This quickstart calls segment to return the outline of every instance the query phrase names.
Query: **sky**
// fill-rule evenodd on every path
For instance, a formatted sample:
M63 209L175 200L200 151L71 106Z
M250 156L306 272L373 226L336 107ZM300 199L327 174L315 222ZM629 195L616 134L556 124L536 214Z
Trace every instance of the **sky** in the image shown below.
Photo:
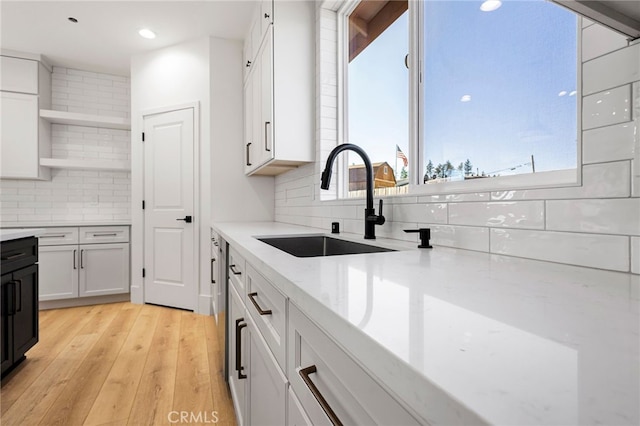
M536 171L572 168L576 167L576 122L577 18L573 13L542 0L504 0L500 8L492 12L481 12L480 1L426 1L425 6L424 127L424 165L431 159L434 165L448 160L455 165L470 159L474 171L505 175L531 171L531 156L534 156ZM406 13L349 64L349 142L361 145L368 153L373 162L385 161L396 167L395 149L396 143L408 157L408 71L403 62L408 50L408 13ZM351 156L349 162L362 163L357 156Z

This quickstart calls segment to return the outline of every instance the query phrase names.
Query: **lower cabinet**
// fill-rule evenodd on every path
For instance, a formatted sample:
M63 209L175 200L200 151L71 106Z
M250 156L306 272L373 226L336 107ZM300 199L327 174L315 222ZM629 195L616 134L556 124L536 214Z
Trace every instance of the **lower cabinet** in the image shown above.
M229 353L229 384L239 425L395 425L414 425L425 424L420 422L312 321L235 250L231 249L234 261L229 267L228 305L229 311L228 335Z
M281 426L286 424L286 404L288 385L287 379L253 321L249 316L236 290L230 287L230 325L232 329L229 336L230 348L230 364L229 383L239 425L248 425Z
M298 397L302 409L312 424L377 425L417 425L421 424L397 401L389 394L362 368L294 305L289 303L288 360L287 373L293 393Z
M113 242L123 240L128 241L128 229L124 227L105 227L73 228L48 228L45 234L39 238L42 242L39 249L40 269L41 270L39 300L43 301L127 293L129 292L130 270L130 254L128 242ZM82 244L81 241L91 242L91 244ZM87 229L92 231L87 233Z
M0 284L0 299L1 303L0 310L0 339L1 371L3 375L10 370L23 359L25 353L38 342L38 303L37 299L38 287L38 271L37 258L32 247L37 251L37 243L35 238L2 242L2 274ZM11 265L10 258L26 259L21 265ZM7 247L17 246L18 252L7 255ZM29 256L32 252L34 256Z

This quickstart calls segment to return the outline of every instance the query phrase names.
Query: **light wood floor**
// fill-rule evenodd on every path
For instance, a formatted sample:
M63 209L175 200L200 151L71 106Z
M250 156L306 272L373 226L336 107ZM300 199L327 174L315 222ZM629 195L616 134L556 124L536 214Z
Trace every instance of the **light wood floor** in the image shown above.
M235 425L233 408L218 366L222 348L217 342L214 317L150 305L134 305L127 302L93 306L41 311L39 343L27 353L27 359L13 372L2 380L0 399L2 425L130 425L177 424L181 412L186 412L191 424Z

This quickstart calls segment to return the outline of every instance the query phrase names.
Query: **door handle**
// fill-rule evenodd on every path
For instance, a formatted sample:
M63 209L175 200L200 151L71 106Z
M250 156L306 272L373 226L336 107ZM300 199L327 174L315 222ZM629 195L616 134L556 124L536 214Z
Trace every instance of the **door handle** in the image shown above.
M8 305L10 304L11 305L7 307L7 316L11 316L15 315L16 311L16 292L15 281L9 281L7 284L6 289L8 292L10 288L11 290L11 294L9 297L7 294L7 305Z
M309 375L317 372L317 369L315 365L310 366L305 368L300 369L298 372L302 379L317 401L331 422L335 426L341 426L343 425L335 413L319 390L313 382L309 376Z
M261 317L263 315L270 315L272 314L272 310L268 309L269 310L265 310L260 307L255 299L255 296L256 298L258 294L257 292L253 292L248 294L248 296Z
M76 257L77 251L75 248L73 251L73 269L75 270L77 269L76 262Z
M212 258L211 261L211 283L214 284L216 283L216 281L214 277L214 270L213 265L214 267L215 258Z
M268 127L271 123L267 121L264 123L265 137L265 151L270 152L271 150L268 143L269 137Z
M252 164L250 161L250 148L251 142L248 142L246 145L246 166L251 166Z
M14 281L15 285L14 296L15 301L14 302L14 313L17 313L22 311L22 280L16 280Z
M192 223L192 216L186 216L183 218L179 218L175 220L179 221L185 221L187 223Z
M84 249L83 249L81 250L80 251L80 269L84 269L84 265L83 258Z
M236 330L236 355L235 364L236 364L235 368L238 373L238 379L243 379L247 378L247 375L243 373L244 367L241 365L242 361L241 362L242 343L240 338L241 336L241 330L246 327L248 327L246 323L241 324L244 320L244 318L240 318L235 320Z

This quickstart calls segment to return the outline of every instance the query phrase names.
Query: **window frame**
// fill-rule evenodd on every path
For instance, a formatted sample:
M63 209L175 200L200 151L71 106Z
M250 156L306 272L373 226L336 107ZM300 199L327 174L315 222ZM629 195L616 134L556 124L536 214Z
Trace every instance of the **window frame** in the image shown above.
M409 123L409 170L420 170L420 173L410 172L408 193L392 195L393 197L503 191L509 190L578 187L582 185L582 91L578 90L576 102L576 168L494 177L487 179L478 179L427 184L421 183L425 166L423 157L424 149L422 144L424 127L421 118L421 113L424 109L423 64L424 38L424 8L422 0L408 0L409 26ZM337 21L337 133L337 144L348 142L348 16L362 0L343 0L337 2L328 0L323 7L335 10ZM345 156L339 156L336 181L338 199L349 199L348 182L348 162ZM582 89L582 17L576 14L576 88Z

